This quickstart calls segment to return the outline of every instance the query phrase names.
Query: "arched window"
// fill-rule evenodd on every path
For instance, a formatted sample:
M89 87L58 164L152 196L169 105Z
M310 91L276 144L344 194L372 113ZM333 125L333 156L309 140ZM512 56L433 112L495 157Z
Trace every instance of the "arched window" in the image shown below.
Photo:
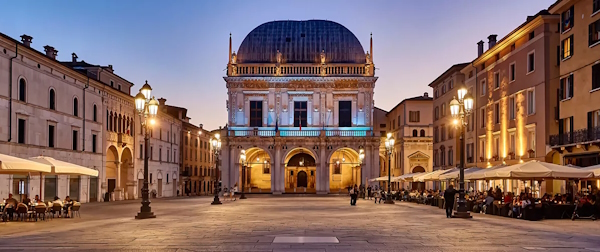
M114 113L113 117L113 121L112 130L113 132L117 132L118 122L118 117L116 113Z
M454 150L450 149L448 151L448 165L452 166L453 164L453 151Z
M110 126L110 116L109 118L110 114L108 110L106 112L106 117L107 117L105 122L106 126L106 130L109 131L110 129L109 124Z
M425 137L425 130L421 129L420 133L420 137Z
M418 135L417 131L415 128L412 133L413 137L417 137Z
M55 91L54 89L50 89L49 94L49 108L52 110L56 110L56 96Z
M113 112L111 111L110 113L110 117L108 123L109 127L109 131L113 131Z
M95 103L93 106L93 121L97 122L97 107Z
M117 132L120 133L122 132L122 117L120 114L118 117L118 122L117 126L118 124Z
M74 116L78 116L78 99L75 97L73 100L73 114Z
M21 78L19 82L19 94L18 99L21 101L25 102L26 100L26 83L25 79Z

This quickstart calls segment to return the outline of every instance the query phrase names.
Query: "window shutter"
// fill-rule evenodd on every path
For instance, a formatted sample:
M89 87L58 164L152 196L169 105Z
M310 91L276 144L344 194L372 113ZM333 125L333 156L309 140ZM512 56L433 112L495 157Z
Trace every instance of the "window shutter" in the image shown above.
M573 88L574 84L573 80L574 76L572 73L569 77L569 87L568 85L570 97L573 97L574 93L573 94L574 90Z
M564 119L559 119L559 134L564 134Z
M592 66L592 89L595 89L600 88L600 64L595 64L597 65Z
M591 111L587 113L587 133L588 141L592 140L593 132L593 111L592 113Z
M563 100L565 95L564 94L565 86L564 88L565 81L564 77L563 79L560 79L559 91L558 96L559 96L559 100Z
M572 34L570 37L570 56L574 55L574 37Z
M573 143L574 127L573 129L574 123L573 116L571 116L569 122L569 127L570 143Z
M560 32L562 33L563 31L565 19L565 12L561 13L561 21L559 25L560 27Z
M570 19L571 25L569 26L574 27L575 14L574 11L574 6L575 5L571 6L570 11Z

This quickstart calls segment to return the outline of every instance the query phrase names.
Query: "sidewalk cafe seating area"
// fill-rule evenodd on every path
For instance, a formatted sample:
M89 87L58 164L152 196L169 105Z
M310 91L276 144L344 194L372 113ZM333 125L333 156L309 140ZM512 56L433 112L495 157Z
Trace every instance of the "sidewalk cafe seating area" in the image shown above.
M593 220L600 216L600 203L596 201L600 196L600 192L583 196L573 195L569 193L552 195L546 194L535 197L531 192L532 188L528 188L517 196L512 192L502 192L501 187L491 188L481 193L466 187L467 182L498 180L518 180L533 186L535 181L540 188L543 180L570 180L576 183L580 181L600 178L600 166L580 168L558 165L534 160L509 166L504 165L487 168L470 168L464 169L466 207L472 213L488 214L535 221L545 219L565 219L588 218ZM398 193L403 195L402 200L409 202L419 203L441 208L445 208L445 202L443 196L443 190L403 190ZM435 171L418 175L412 174L407 174L396 178L406 182L449 181L458 181L460 169L453 169ZM454 210L456 209L458 200L455 200Z

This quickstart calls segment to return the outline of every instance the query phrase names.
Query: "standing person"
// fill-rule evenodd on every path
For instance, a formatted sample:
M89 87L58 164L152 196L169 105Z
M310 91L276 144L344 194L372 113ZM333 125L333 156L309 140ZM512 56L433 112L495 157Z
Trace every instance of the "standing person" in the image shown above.
M453 187L452 183L451 185L449 185L448 189L445 190L444 194L446 214L447 218L451 218L452 214L453 207L454 205L454 201L455 195L457 192Z
M359 195L359 191L357 185L355 185L353 191L354 189L353 204L354 205L356 205L357 199Z
M371 198L371 189L372 191L371 186L368 186L367 189L367 199L370 200Z
M354 205L354 189L353 187L349 187L350 204L350 205Z

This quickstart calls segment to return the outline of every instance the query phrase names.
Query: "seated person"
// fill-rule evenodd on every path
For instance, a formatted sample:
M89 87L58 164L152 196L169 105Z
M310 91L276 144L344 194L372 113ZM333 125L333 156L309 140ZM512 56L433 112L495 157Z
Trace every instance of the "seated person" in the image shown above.
M39 195L35 195L34 201L32 202L39 203L43 203L39 197Z
M73 204L74 203L69 196L66 196L66 197L63 204L63 210L66 215L67 213L67 219L69 215L69 212Z
M27 194L24 194L22 203L26 204L24 205L28 205L32 202L31 201L28 197Z
M18 200L14 199L12 194L9 194L7 199L4 199L5 203L4 211L3 212L8 214L11 220L13 218L13 214L18 204Z

